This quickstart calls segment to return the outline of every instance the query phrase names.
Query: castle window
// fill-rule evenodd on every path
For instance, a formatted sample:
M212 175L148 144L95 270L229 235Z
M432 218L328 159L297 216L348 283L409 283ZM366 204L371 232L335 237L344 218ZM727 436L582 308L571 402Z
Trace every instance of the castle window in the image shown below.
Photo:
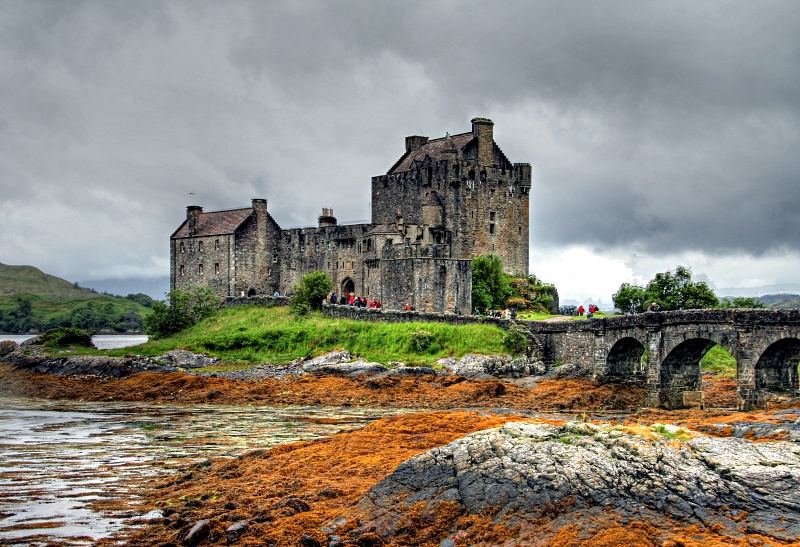
M319 251L319 243L315 243L315 251Z
M330 250L331 249L331 245L330 242L327 242L327 250Z
M198 252L203 252L204 248L203 243L203 241L198 241Z
M183 265L181 265L179 269L181 277L185 275L185 266Z
M180 242L180 251L181 253L185 253L186 251L185 243L184 242Z
M489 226L489 232L491 235L495 234L495 225L494 223L490 223Z
M521 227L519 227L518 229L520 236L521 234Z
M217 240L219 239L215 240L215 250L219 250L220 249L219 240Z
M495 212L490 212L490 221L495 221Z
M198 275L203 275L203 264L201 263L199 264L198 265Z
M277 253L275 254L273 254L272 262L275 263L277 263L278 259L278 257Z
M305 251L305 245L303 244L300 245L300 250L301 252Z
M386 245L387 245L391 246L393 243L393 239L389 238L386 241Z
M271 268L269 268L267 274L269 276L271 276Z
M220 270L219 263L215 263L214 266L214 272L215 274L219 274Z

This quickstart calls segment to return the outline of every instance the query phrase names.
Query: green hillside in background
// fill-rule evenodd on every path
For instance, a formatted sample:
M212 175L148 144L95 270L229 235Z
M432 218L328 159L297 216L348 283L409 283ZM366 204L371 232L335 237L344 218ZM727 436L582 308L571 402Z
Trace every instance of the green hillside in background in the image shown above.
M128 298L120 298L104 295L95 295L91 298L81 298L56 300L39 295L23 294L10 296L0 296L0 331L15 333L40 332L59 327L71 327L94 331L104 330L118 332L141 331L145 328L142 319L151 310Z
M57 300L64 299L89 298L98 297L96 293L82 287L78 287L66 280L43 272L37 268L25 265L21 266L0 264L0 296L5 296L21 294L27 294L38 295Z
M143 318L150 310L153 300L145 294L131 294L124 297L98 293L92 289L80 287L68 281L46 273L32 266L13 266L0 263L0 332L21 333L45 331L52 328L72 327L86 330L124 332L144 330Z

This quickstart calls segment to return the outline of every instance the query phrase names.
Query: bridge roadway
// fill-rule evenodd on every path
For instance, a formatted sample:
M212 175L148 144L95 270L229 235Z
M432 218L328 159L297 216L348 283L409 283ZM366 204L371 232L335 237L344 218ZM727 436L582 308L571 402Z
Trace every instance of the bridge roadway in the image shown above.
M671 409L704 407L700 361L707 351L717 344L725 348L737 361L739 409L746 410L764 407L770 393L798 393L798 363L800 359L800 310L738 309L711 309L650 313L589 319L584 321L526 322L543 361L550 363L574 363L593 371L595 378L611 381L639 381L648 386L647 406Z

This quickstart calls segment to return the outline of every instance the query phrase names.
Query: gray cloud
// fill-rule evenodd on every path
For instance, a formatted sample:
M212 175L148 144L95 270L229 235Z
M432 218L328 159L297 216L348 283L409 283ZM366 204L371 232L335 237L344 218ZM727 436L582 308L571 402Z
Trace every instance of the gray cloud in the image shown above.
M210 209L246 205L251 197L267 196L272 214L284 225L312 224L321 206L333 206L341 220L369 217L369 176L384 172L401 155L404 135L422 131L433 136L468 130L471 116L492 116L498 142L511 159L534 164L533 246L584 245L601 250L630 248L646 255L688 252L757 256L778 251L800 253L800 37L800 9L793 3L467 2L33 2L5 2L0 21L0 226L5 237L0 262L33 264L72 279L163 276L167 268L167 237L178 225L190 200Z

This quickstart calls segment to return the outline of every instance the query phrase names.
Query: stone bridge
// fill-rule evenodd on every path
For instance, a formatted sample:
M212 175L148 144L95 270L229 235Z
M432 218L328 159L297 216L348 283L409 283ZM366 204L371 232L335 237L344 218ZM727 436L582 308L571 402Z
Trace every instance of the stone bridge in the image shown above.
M798 389L798 363L800 359L800 310L730 309L713 309L664 312L591 319L583 321L525 322L542 357L548 363L575 363L593 371L596 377L612 381L638 381L648 386L648 406L671 409L703 407L703 398L700 361L707 351L717 344L723 347L737 360L739 407L745 410L764 406L766 396L773 392L796 393Z

